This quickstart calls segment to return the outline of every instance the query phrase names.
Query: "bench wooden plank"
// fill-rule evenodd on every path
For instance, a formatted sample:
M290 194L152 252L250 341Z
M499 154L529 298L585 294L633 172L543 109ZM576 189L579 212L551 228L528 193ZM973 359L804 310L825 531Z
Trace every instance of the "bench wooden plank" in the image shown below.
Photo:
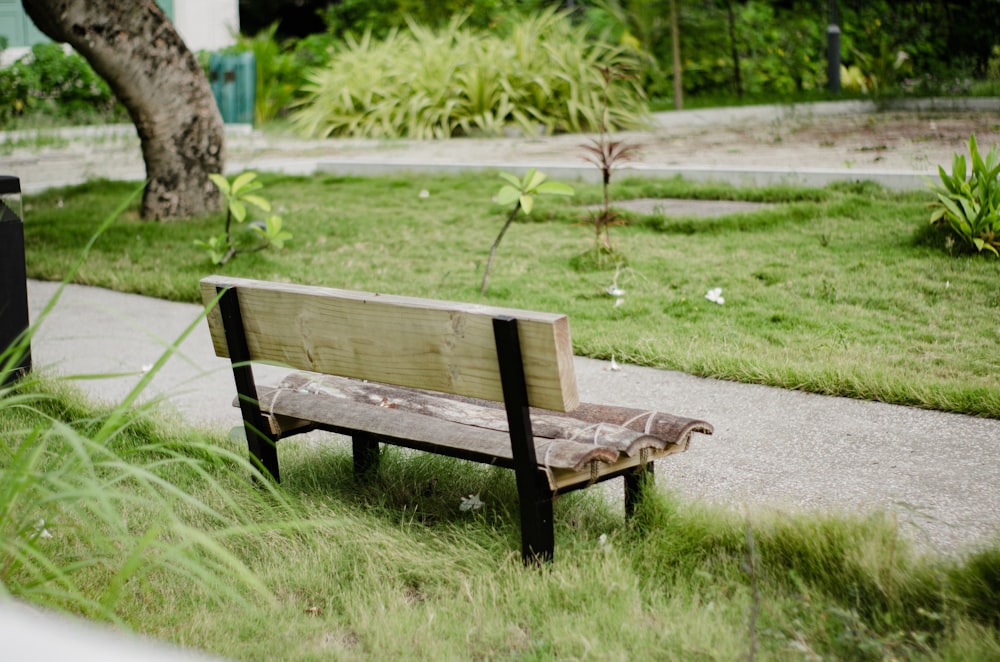
M448 454L489 464L511 467L513 458L509 435L503 431L435 418L401 408L375 406L349 399L289 389L267 389L261 393L261 406L263 411L291 419L306 421L349 434L354 431L392 438L409 447L441 453L447 448ZM591 462L616 463L621 455L613 449L561 438L553 439L536 437L535 443L540 462L544 459L544 468L574 472L583 471Z
M294 373L284 377L274 390L261 397L262 408L275 415L292 416L281 404L288 392L315 396L317 410L347 400L375 407L388 407L461 424L508 433L509 429L505 411L495 403L446 395L420 389L404 388L325 375ZM653 411L644 411L621 407L583 404L572 413L561 413L533 408L530 414L534 438L571 440L587 446L596 446L632 457L649 448L661 450L670 444L686 447L692 431L711 434L712 426L706 422ZM546 466L544 454L538 453L539 464ZM569 466L579 469L581 460L574 461ZM576 416L577 411L583 412L584 417ZM602 418L590 419L597 413Z
M201 281L203 299L208 306L216 299L218 288L236 287L251 357L255 361L271 362L301 370L338 375L497 401L503 401L492 320L497 316L516 317L529 398L533 405L557 411L571 411L579 404L568 319L563 315L485 306L210 275ZM207 315L216 355L229 357L219 308L213 307Z

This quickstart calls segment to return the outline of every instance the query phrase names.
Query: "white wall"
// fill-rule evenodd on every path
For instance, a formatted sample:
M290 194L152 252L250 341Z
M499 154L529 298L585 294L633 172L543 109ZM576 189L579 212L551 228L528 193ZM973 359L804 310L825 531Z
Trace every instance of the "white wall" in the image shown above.
M173 22L181 37L191 51L208 50L218 50L233 44L235 40L232 35L239 31L239 13L238 0L173 0ZM31 51L29 47L9 47L0 53L0 67L7 66Z
M218 50L234 43L235 39L232 35L239 31L239 15L238 0L174 0L174 25L191 51L208 50Z

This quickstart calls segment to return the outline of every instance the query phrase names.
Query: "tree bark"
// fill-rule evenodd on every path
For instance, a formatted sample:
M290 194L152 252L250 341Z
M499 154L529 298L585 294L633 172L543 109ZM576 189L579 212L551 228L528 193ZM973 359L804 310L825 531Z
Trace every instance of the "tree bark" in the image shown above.
M735 92L739 98L743 98L743 90L741 78L741 68L738 44L737 44L735 15L733 7L733 0L727 0L728 25L733 69L734 83Z
M681 57L678 9L677 5L679 0L670 0L669 6L670 10L673 68L674 105L676 110L683 110L683 94L682 71L683 71Z
M97 74L104 78L129 113L140 139L148 184L143 195L141 215L145 219L167 220L180 219L217 211L221 201L219 192L206 176L210 173L221 173L224 165L224 126L206 78L198 62L154 0L22 0L24 8L40 30L55 41L68 43L88 61Z

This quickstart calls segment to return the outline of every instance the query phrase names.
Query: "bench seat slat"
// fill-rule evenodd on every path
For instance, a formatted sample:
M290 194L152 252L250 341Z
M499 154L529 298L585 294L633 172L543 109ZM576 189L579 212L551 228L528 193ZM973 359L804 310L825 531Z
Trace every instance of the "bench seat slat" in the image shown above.
M535 438L563 439L608 449L632 457L647 448L662 449L668 445L686 446L692 432L712 433L710 424L694 419L676 417L669 414L618 407L584 404L572 413L562 413L532 408L531 418ZM317 394L325 403L335 399L350 400L374 406L397 408L435 418L508 433L509 429L505 411L496 402L475 400L417 389L399 387L316 374L295 373L285 376L278 389ZM278 409L275 413L283 415L288 413ZM543 456L539 455L540 464L544 465Z
M275 421L288 421L294 426L308 423L347 434L358 431L403 441L402 445L439 452L446 447L453 455L486 463L511 466L512 456L505 413L493 403L411 389L324 375L294 373L285 377L276 388L263 388L260 397L261 408ZM668 414L610 407L614 412L605 412L633 426L642 426L637 430L602 422L598 424L560 413L533 410L532 418L537 458L553 489L563 489L635 466L642 462L686 450L692 431L711 433L711 426L703 421L674 417ZM658 425L646 426L642 419L658 421ZM595 413L584 405L584 414Z
M508 433L435 418L398 408L374 406L350 400L286 389L262 390L261 407L265 413L311 422L346 432L356 431L412 442L411 447L432 449L449 448L455 455L483 462L510 466L513 458ZM539 439L535 442L540 457L545 457L550 468L568 470L578 470L593 461L616 462L620 455L613 450L562 439Z

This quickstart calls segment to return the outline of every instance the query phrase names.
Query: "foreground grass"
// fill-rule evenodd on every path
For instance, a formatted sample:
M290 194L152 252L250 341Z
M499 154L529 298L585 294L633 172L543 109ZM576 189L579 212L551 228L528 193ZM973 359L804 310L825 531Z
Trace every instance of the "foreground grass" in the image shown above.
M581 184L575 199L542 201L530 219L513 227L501 246L486 298L478 293L488 247L503 221L504 210L488 202L501 183L495 176L366 178L265 176L268 192L295 238L287 249L242 256L220 269L232 275L557 311L569 314L577 354L685 371L694 374L1000 418L1000 354L994 351L998 330L1000 261L988 257L952 256L927 228L929 193L893 193L865 184L817 190L786 189L740 190L725 186L696 186L677 181L624 180L613 187L614 197L706 197L742 199L773 203L763 210L711 219L657 216L633 217L627 227L613 229L613 240L626 265L616 271L610 259L598 266L579 204L599 201L599 189ZM133 211L101 237L76 281L181 301L197 301L197 279L218 270L192 242L221 230L221 216L166 225L137 221ZM135 186L98 182L29 198L26 227L28 274L41 279L61 279L96 223ZM723 287L724 306L705 300L706 291ZM626 291L620 305L604 291L613 284Z
M285 479L280 495L259 489L227 451L242 455L243 449L229 440L138 415L111 426L117 431L97 453L153 470L185 497L143 506L147 493L139 480L116 480L116 465L96 461L92 476L106 481L104 498L131 506L120 513L131 535L148 542L137 554L124 538L119 548L100 546L100 563L87 563L114 522L82 518L69 493L61 513L47 513L45 538L23 531L36 555L67 571L78 594L99 605L110 583L116 588L110 616L143 633L236 659L537 659L570 658L743 659L754 652L762 659L996 659L1000 652L1000 553L994 547L959 560L915 556L889 519L865 518L740 516L691 504L664 493L650 492L631 523L596 490L561 497L556 504L557 559L545 569L523 568L519 561L515 490L511 473L433 456L386 452L383 470L371 485L354 482L346 443L284 442L280 448ZM5 485L25 475L10 458L33 448L39 429L66 439L64 429L89 439L117 413L94 409L60 387L42 382L27 385L0 401L0 477ZM162 566L160 537L186 548L189 538L218 541L235 569L250 568L256 580L227 583L216 574L178 573ZM0 587L26 598L51 603L35 583L25 592L24 576L0 544ZM36 468L59 469L62 460L54 441ZM480 511L460 511L461 497L478 493L486 505ZM201 557L210 569L218 556L205 549ZM52 507L43 501L18 504L24 509ZM160 525L169 518L186 527L167 530ZM38 512L20 510L21 519L34 522ZM112 581L129 569L129 581Z

